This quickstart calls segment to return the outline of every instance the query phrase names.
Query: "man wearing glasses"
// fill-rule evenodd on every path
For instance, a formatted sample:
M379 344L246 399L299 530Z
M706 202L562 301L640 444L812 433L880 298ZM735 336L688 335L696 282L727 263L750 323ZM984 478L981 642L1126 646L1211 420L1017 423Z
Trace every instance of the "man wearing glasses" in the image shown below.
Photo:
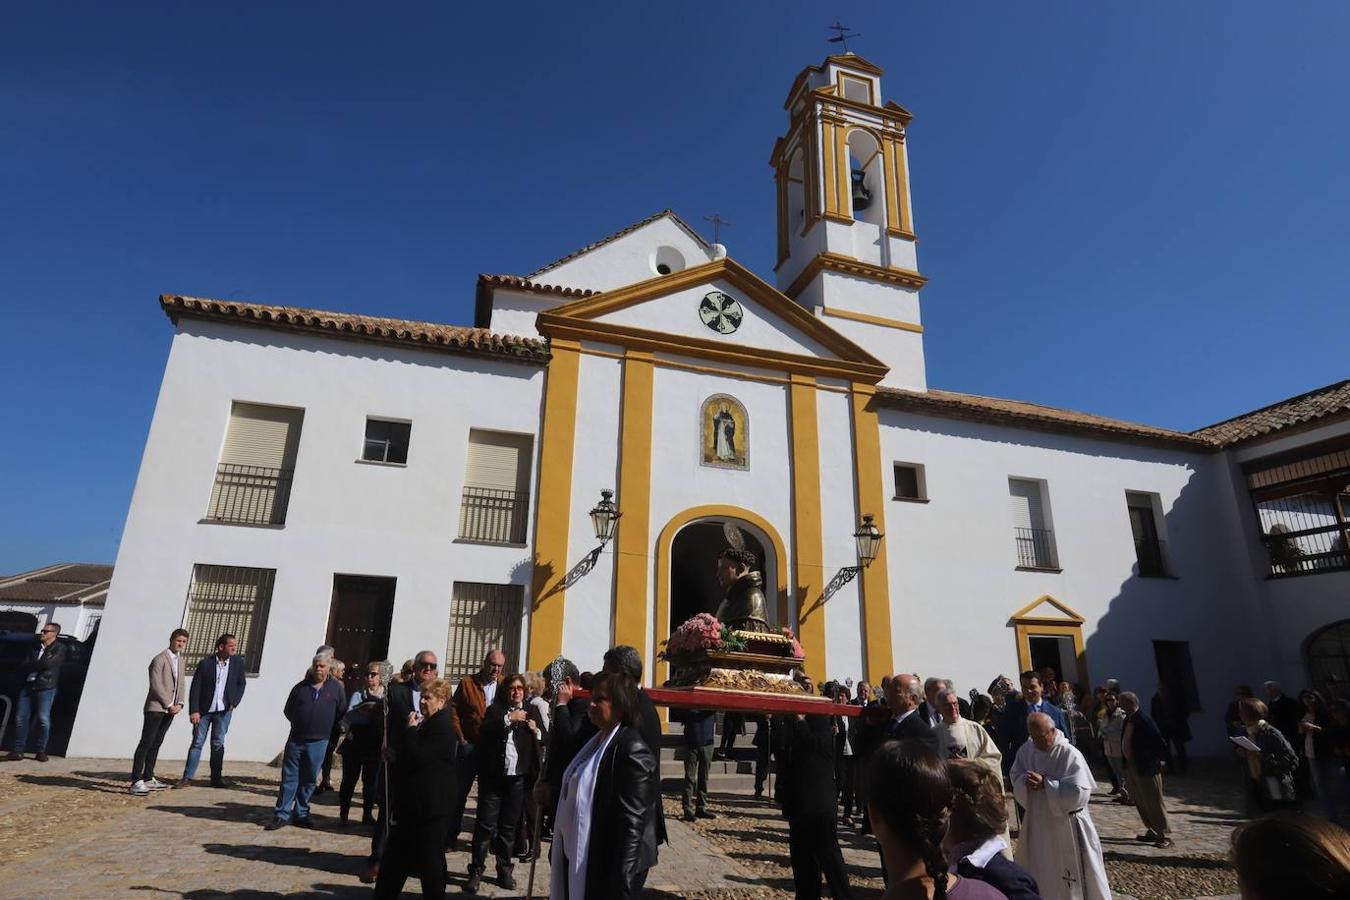
M61 667L66 657L66 647L58 642L61 626L53 622L43 627L38 634L39 644L26 658L19 669L22 686L18 698L15 727L15 744L6 759L13 761L21 760L26 749L30 720L35 711L37 720L36 739L36 758L40 763L49 760L46 751L50 730L50 719Z
M395 764L412 730L408 726L410 713L416 712L420 723L420 700L422 689L438 679L438 663L436 654L429 650L422 650L414 658L411 680L401 683L391 683L385 691L387 709L386 732L386 755L385 776L391 779L389 795L397 794L397 785L392 782L399 768ZM390 813L381 803L373 837L367 872L360 877L364 883L374 883L378 877L381 858L384 852L387 835L386 822Z

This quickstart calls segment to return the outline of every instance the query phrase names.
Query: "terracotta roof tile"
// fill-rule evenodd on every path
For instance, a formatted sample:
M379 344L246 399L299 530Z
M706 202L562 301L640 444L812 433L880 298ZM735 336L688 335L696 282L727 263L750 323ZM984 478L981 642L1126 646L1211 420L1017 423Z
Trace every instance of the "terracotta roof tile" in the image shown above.
M107 593L113 569L110 565L88 564L58 564L0 579L0 601L25 603L82 602L92 605L101 605Z
M541 339L494 333L484 329L291 307L164 294L160 299L161 306L175 324L180 317L213 319L363 340L416 346L424 349L492 355L529 363L545 363L549 357L546 343Z
M580 298L591 296L601 292L589 289L568 287L535 282L525 277L507 274L479 274L479 282L492 286L499 286L539 293L555 293L565 297Z
M934 389L926 392L919 392L888 388L877 388L877 398L885 405L910 411L1054 432L1082 434L1138 443L1158 444L1204 450L1213 449L1215 445L1206 438L1162 428L1038 404Z
M622 237L667 215L705 249L710 249L712 245L701 236L687 223L670 209L665 209L610 235L583 247L549 263L530 273L525 277L531 279L560 265Z
M1262 408L1194 431L1193 435L1207 439L1223 446L1270 434L1340 413L1350 412L1350 378L1279 402Z

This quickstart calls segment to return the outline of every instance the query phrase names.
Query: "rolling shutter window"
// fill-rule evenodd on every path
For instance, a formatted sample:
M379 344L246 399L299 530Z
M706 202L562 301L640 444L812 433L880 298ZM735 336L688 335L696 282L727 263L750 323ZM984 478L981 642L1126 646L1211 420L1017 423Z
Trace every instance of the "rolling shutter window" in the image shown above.
M1014 528L1045 529L1040 486L1038 482L1010 478L1009 483L1011 507Z
M235 402L232 407L229 425L221 458L222 464L272 468L276 469L293 468L298 444L303 410Z
M530 436L509 434L471 429L465 476L465 486L516 492L522 494L528 491L532 440Z

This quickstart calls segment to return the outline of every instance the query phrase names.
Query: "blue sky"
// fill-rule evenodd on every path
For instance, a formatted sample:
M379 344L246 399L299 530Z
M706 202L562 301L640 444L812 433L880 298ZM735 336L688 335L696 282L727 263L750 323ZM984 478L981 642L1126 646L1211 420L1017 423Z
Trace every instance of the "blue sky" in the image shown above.
M1350 223L1350 3L729 3L265 4L261 3L8 4L0 14L0 373L9 439L0 442L0 573L66 560L113 560L173 330L155 300L171 291L467 324L477 272L524 272L667 206L697 225L714 210L735 224L723 234L732 256L769 278L774 260L774 201L768 154L785 121L781 103L796 72L830 53L825 26L839 17L863 34L854 49L885 69L884 92L916 114L908 136L920 267L931 280L922 297L929 379L937 387L1031 400L1188 430L1345 377L1350 310L1345 283Z

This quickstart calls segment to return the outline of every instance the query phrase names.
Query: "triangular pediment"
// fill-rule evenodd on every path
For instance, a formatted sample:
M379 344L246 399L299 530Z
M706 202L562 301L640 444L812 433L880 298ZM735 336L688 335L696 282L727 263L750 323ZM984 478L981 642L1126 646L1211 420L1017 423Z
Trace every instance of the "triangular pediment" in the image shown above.
M567 303L540 314L537 323L540 333L632 346L655 343L657 349L674 353L695 350L754 365L776 368L793 368L789 364L811 363L846 370L857 380L872 382L886 373L886 365L732 259L724 258L706 264Z
M1010 618L1014 623L1032 621L1042 624L1058 623L1068 625L1081 625L1085 620L1081 615L1049 594L1042 596L1013 613Z

